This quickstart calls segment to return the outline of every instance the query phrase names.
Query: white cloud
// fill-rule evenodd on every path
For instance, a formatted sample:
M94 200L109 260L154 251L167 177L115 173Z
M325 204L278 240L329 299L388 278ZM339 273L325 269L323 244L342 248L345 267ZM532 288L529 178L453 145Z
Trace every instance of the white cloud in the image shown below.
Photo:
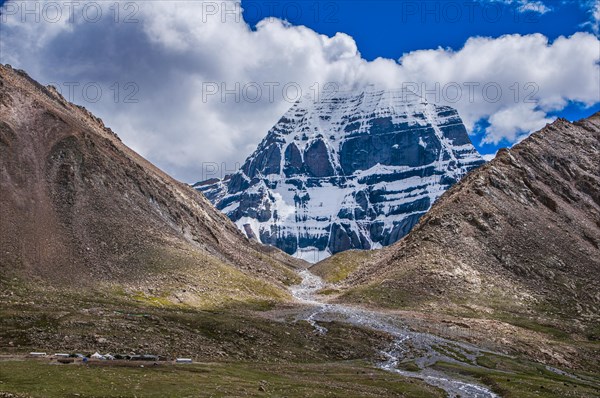
M595 33L598 34L600 33L599 24L600 26L600 0L596 0L593 5L591 9L592 21L592 28Z
M504 139L506 139L512 142L520 141L520 138L527 132L539 130L547 124L552 122L553 118L547 118L544 111L535 110L533 105L527 106L514 107L501 110L493 114L489 119L490 126L487 130L487 134L485 138L484 142L489 143L497 143Z
M60 24L21 22L18 15L11 15L0 39L1 61L26 70L35 78L45 83L80 82L75 99L103 118L129 145L179 179L192 181L203 177L203 162L225 162L230 171L250 154L269 129L292 104L283 98L283 86L289 82L289 96L294 96L293 82L307 94L329 82L336 82L340 89L360 88L372 84L377 88L400 88L407 82L448 89L438 100L457 108L470 130L482 119L488 119L491 124L486 133L486 142L513 141L549 121L548 112L562 109L570 100L590 105L599 102L598 39L591 34L579 33L550 42L542 35L509 35L496 38L473 37L459 50L438 48L411 52L396 60L380 58L369 62L362 58L353 38L341 32L329 38L303 26L295 26L277 19L262 20L253 31L241 18L239 3L227 3L228 12L207 13L206 2L151 1L138 3L137 23L116 23L107 3L103 20L96 23L87 22L79 15L72 23ZM84 102L81 87L88 82L97 82L103 89L102 99L97 103ZM255 101L229 93L223 102L219 94L206 94L216 86L252 95L258 85L263 95ZM124 98L133 91L124 85L133 81L140 90L135 96L139 103L123 103ZM489 98L499 86L503 94L494 102L485 99L483 88L486 83ZM463 95L455 102L450 98L458 85ZM469 99L469 82L480 83ZM119 83L118 100L115 104L115 82ZM120 18L124 18L129 10L121 9ZM269 86L273 88L274 97L270 98ZM429 101L436 101L433 95L427 95ZM530 93L534 102L526 102Z
M600 35L600 0L581 0L578 5L589 14L589 20L580 24L581 28L589 29L597 35Z
M521 12L534 12L542 15L546 13L551 11L552 9L542 2L543 1L522 0L517 3L519 3L518 10Z
M542 15L553 10L552 8L547 5L544 1L538 0L479 0L481 1L491 3L500 3L515 6L517 11L522 12L520 13L531 12L536 13Z
M482 155L483 159L488 162L492 160L496 157L496 153L492 154L488 154Z
M494 39L477 37L469 39L463 48L457 51L445 49L415 51L401 58L403 72L413 81L424 80L430 87L437 81L443 86L455 81L464 86L465 82L481 82L473 102L466 94L455 105L470 130L478 120L509 110L516 115L529 115L520 128L525 131L531 128L531 114L545 113L562 109L570 100L590 105L599 102L598 49L600 42L592 34L578 33L568 38L560 37L550 44L545 36L538 34L524 36L518 35L509 35ZM503 139L514 140L516 131L508 131L505 125L494 130L494 122L502 119L491 119L492 126L488 129L487 142L497 142ZM494 102L496 85L502 89L502 94L498 101ZM483 84L488 84L486 97Z

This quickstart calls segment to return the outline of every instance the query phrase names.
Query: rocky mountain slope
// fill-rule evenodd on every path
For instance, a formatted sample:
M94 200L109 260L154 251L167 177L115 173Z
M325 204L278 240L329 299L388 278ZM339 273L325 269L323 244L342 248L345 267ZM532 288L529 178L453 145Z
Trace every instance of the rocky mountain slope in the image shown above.
M430 104L405 93L393 91L351 92L330 94L317 102L307 97L296 103L271 130L238 172L220 181L206 181L195 185L222 211L229 216L248 237L280 248L289 254L315 262L335 253L350 249L374 249L394 243L409 231L440 195L469 171L484 162L471 143L460 118L454 109Z
M542 129L511 149L500 151L495 159L472 173L444 194L407 237L389 248L360 257L342 253L312 268L314 272L327 277L341 274L350 290L345 293L345 299L397 308L425 308L476 316L500 318L527 324L533 320L537 327L555 327L598 340L600 320L600 178L600 112L587 119L574 123L560 119Z
M120 285L170 301L198 304L220 304L225 301L279 299L288 296L283 287L297 279L290 267L298 264L279 250L262 246L245 238L232 223L195 190L171 178L124 145L114 133L86 110L69 103L51 87L42 87L23 72L0 65L0 182L2 193L0 200L0 263L3 284L17 281L41 287L52 286L83 287Z

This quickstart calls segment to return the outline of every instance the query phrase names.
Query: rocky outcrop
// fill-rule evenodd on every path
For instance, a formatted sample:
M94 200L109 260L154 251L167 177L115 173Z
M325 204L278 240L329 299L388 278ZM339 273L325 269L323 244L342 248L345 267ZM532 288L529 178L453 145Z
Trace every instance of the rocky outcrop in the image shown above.
M280 119L237 173L223 181L198 183L195 187L201 191L243 231L252 231L254 236L263 243L279 247L286 252L315 262L335 253L351 249L373 249L388 245L405 236L439 196L468 172L484 162L471 143L462 121L454 109L419 101L407 101L400 91L370 92L337 93L317 102L305 98L297 103Z

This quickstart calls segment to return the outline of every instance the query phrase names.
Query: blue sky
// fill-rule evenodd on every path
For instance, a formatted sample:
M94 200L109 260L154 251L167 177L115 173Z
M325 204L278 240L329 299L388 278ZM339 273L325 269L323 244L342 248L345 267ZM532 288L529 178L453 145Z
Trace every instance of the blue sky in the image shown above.
M263 18L272 17L284 19L295 25L305 25L320 33L330 36L342 31L353 37L363 58L370 60L380 57L398 59L404 54L412 51L442 47L459 50L469 38L474 36L497 37L508 34L525 34L541 33L551 41L561 36L569 36L577 32L586 31L597 35L592 17L594 1L531 1L529 8L521 9L518 1L491 0L469 1L442 0L410 1L384 0L313 1L307 0L284 2L275 2L271 0L243 0L244 18L252 27ZM552 117L562 117L572 121L584 118L600 110L600 86L598 86L598 102L590 107L573 101L562 110L547 112ZM509 140L503 140L496 144L483 143L484 129L488 124L482 119L480 127L472 132L471 139L481 152L487 154L495 153L499 148L513 145ZM600 59L600 46L597 53Z
M118 133L125 143L176 178L190 183L210 177L204 171L218 169L221 176L232 171L251 154L270 128L293 103L280 89L290 84L300 86L303 94L333 81L342 89L399 89L408 82L426 89L458 86L464 88L458 102L428 97L429 101L453 106L459 112L479 152L491 156L501 147L510 146L560 116L574 121L600 110L600 41L597 36L600 17L600 0L565 1L531 0L377 0L373 1L283 0L217 0L191 0L115 1L81 2L71 11L63 9L60 18L52 21L52 12L44 14L44 7L64 2L9 1L0 10L4 12L0 26L0 61L25 70L40 83L56 85L67 99L86 107ZM262 87L274 83L279 85L274 99L263 92L257 102L243 96L223 96L226 91L250 85ZM482 87L499 87L503 93L496 102L485 97ZM464 89L472 82L479 85L472 102ZM42 17L23 16L25 8L34 9L37 2ZM103 94L93 99L83 90L90 86ZM513 100L513 87L516 82L519 95ZM96 3L87 16L85 6ZM133 12L132 22L125 18ZM119 12L115 19L115 3Z
M382 0L313 1L309 0L278 2L271 0L242 0L242 6L245 10L244 19L253 26L261 19L270 16L285 19L295 25L305 25L320 33L331 36L338 32L345 32L354 38L363 57L369 60L379 57L398 59L404 53L416 50L444 47L459 49L471 36L487 36L496 37L506 34L518 33L522 34L541 33L552 40L562 35L567 36L582 30L591 31L591 26L581 26L590 21L590 1L547 1L543 2L549 10L541 14L537 6L532 6L530 11L520 11L517 5L501 1L451 0L408 1Z

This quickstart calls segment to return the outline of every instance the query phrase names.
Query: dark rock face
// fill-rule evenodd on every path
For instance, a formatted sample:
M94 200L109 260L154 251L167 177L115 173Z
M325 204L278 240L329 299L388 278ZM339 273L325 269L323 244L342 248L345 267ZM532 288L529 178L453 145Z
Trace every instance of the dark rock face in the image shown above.
M377 128L378 133L349 138L342 146L340 152L340 162L345 174L351 174L356 171L368 169L378 164L389 166L404 166L415 167L425 164L429 164L436 160L441 148L440 144L432 128L420 129L403 129L399 126L390 125L390 129L386 134Z
M454 109L420 102L404 102L400 93L391 92L335 94L317 103L307 99L295 104L269 132L267 136L238 172L225 181L197 184L196 188L201 191L235 222L248 236L248 228L263 243L276 246L289 253L315 261L332 254L350 249L371 249L391 244L406 235L439 196L469 171L484 162L471 144L464 125Z
M305 151L304 161L306 174L313 177L326 177L334 175L333 167L329 158L329 151L324 141L319 138L312 143Z
M286 147L285 154L285 163L284 172L287 177L300 174L303 166L302 156L296 144L292 143Z

